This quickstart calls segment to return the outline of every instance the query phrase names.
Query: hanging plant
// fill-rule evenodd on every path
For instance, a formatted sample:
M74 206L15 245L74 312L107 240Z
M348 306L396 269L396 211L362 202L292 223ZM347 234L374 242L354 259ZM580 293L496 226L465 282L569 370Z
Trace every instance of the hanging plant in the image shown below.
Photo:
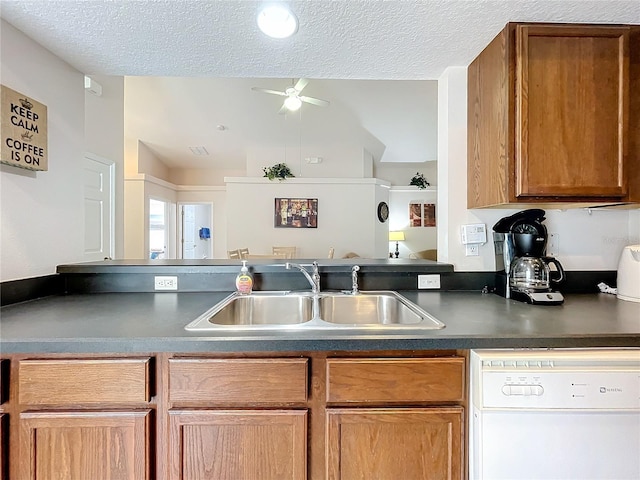
M263 171L264 173L263 177L267 177L271 180L277 179L280 181L286 178L291 177L295 177L292 173L289 167L284 163L279 163L269 167L263 167Z
M409 185L413 186L417 186L420 189L424 189L428 186L430 186L429 182L426 179L423 174L417 172L412 178Z

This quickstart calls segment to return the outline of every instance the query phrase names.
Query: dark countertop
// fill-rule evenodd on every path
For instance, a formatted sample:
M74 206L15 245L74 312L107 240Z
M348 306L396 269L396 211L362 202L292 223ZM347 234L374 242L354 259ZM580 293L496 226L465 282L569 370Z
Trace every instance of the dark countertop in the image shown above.
M4 307L0 311L0 353L181 352L300 351L311 350L383 350L564 347L619 347L640 346L640 303L627 302L605 294L568 294L562 306L534 306L479 292L443 292L401 291L404 296L418 304L446 325L442 330L407 330L400 333L366 332L354 335L347 332L310 331L201 333L184 331L184 326L226 296L225 292L202 293L107 293L52 296Z

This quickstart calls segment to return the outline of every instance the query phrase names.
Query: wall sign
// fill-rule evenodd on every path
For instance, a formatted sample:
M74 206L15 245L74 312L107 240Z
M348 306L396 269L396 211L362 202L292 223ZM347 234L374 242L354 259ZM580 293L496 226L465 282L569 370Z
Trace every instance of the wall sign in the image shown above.
M29 170L48 171L47 107L40 103L3 85L1 85L1 101L0 106L2 146L0 150L0 162Z

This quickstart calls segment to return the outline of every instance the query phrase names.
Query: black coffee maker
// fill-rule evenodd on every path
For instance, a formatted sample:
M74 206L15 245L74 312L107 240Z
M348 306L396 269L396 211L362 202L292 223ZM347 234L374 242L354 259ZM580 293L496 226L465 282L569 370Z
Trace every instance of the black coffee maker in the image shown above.
M496 276L496 293L504 297L534 304L557 305L563 303L564 299L561 293L555 290L552 286L558 286L564 279L564 271L559 261L555 258L546 256L547 231L543 223L545 211L540 209L527 209L501 219L494 225L494 242L498 272ZM549 265L554 265L555 271L550 270Z

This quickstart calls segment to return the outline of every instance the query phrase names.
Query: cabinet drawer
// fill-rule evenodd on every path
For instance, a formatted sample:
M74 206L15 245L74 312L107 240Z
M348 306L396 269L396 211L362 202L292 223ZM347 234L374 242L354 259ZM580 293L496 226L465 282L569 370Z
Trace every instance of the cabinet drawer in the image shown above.
M0 362L0 404L3 404L8 398L8 393L9 389L8 388L9 384L8 380L9 374L9 360L3 358Z
M22 360L19 364L19 403L25 405L110 404L118 404L150 401L150 358L118 359L38 360Z
M465 371L465 360L461 357L446 357L444 358L399 358L345 359L335 358L327 359L327 380L326 399L328 403L362 403L367 404L380 403L445 402L458 402L464 399Z
M308 370L308 358L292 358L288 359L173 359L169 361L170 369L169 380L170 402L204 402L208 405L219 403L286 403L305 402L307 398Z

